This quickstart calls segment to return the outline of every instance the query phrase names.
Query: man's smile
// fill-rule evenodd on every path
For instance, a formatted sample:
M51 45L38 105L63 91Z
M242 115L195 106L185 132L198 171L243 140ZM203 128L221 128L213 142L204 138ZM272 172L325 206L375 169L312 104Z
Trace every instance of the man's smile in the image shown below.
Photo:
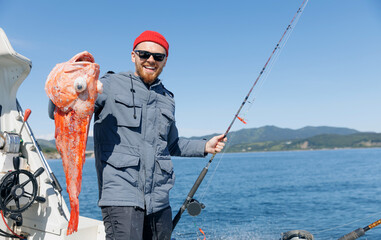
M143 67L147 73L152 73L156 72L156 70L157 68L153 66L150 66L147 65L143 66Z

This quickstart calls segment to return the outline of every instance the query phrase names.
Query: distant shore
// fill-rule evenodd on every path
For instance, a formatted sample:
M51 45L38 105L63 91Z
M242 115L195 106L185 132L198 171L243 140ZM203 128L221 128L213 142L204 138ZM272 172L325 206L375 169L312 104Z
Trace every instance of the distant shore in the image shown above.
M323 150L338 149L378 148L381 147L381 133L369 132L360 132L356 130L347 128L337 127L318 126L318 127L307 126L303 128L294 130L293 129L281 128L274 126L265 126L258 128L251 128L238 130L230 133L228 137L229 141L224 150L227 153L258 152L291 151ZM40 146L47 158L52 159L60 158L55 145L55 140L50 140L38 139ZM87 151L86 156L90 157L94 157L94 138L89 135L86 147ZM187 138L190 139L209 139L215 135L204 135L206 136Z
M58 151L56 152L43 152L44 155L46 159L51 160L61 160L61 157ZM86 151L85 155L87 159L88 158L94 158L95 156L94 151Z
M232 152L228 151L224 153L253 153L258 152L256 153L265 152L283 152L302 151L318 151L337 150L356 149L368 149L381 148L381 147L377 146L379 147L349 147L337 148L339 147L334 148L330 148L310 149L302 149L282 150L268 150L250 151ZM43 153L46 159L51 160L61 160L61 157L59 153L57 152L50 152L46 153ZM85 156L86 154L86 158L95 158L95 156L94 151L86 151Z

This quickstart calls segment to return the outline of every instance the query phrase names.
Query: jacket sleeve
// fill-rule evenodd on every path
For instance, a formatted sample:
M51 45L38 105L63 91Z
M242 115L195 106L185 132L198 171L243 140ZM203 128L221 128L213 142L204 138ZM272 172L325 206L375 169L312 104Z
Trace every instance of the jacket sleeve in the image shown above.
M55 107L56 107L52 101L52 100L49 99L48 110L49 119L50 117L53 121L54 119L54 115Z
M95 102L94 111L95 115L98 115L102 110L105 104L107 98L107 94L109 86L109 79L107 76L107 75L99 79L103 85L103 91L100 95L99 93L98 96Z
M205 153L205 148L206 140L191 140L183 138L179 138L178 135L178 130L175 124L175 122L173 122L168 136L168 145L169 151L171 156L192 157L204 157L208 154Z

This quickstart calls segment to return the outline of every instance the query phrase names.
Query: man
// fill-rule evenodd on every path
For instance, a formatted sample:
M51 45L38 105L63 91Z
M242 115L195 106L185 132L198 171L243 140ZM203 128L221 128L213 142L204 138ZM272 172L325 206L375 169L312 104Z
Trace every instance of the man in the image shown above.
M144 31L134 42L131 59L135 64L135 72L125 72L117 74L110 72L100 79L103 84L103 93L99 95L95 105L94 132L95 153L99 190L99 204L101 208L107 239L170 239L172 230L172 216L169 201L169 191L173 187L175 178L172 165L171 156L196 157L202 157L209 153L219 152L223 149L226 138L222 139L223 135L217 136L208 141L202 140L188 140L179 138L175 122L175 104L172 93L165 88L158 77L167 63L169 45L165 38L159 33L152 31Z

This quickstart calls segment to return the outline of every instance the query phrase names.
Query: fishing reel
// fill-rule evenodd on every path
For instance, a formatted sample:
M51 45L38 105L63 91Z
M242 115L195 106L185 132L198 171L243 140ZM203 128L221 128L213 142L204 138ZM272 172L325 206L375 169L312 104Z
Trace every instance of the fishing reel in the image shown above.
M206 206L202 203L201 203L194 199L191 199L187 206L187 210L189 215L192 216L198 216L205 207Z
M307 231L303 230L293 230L280 234L283 236L279 239L282 240L314 240L314 238L312 234Z

